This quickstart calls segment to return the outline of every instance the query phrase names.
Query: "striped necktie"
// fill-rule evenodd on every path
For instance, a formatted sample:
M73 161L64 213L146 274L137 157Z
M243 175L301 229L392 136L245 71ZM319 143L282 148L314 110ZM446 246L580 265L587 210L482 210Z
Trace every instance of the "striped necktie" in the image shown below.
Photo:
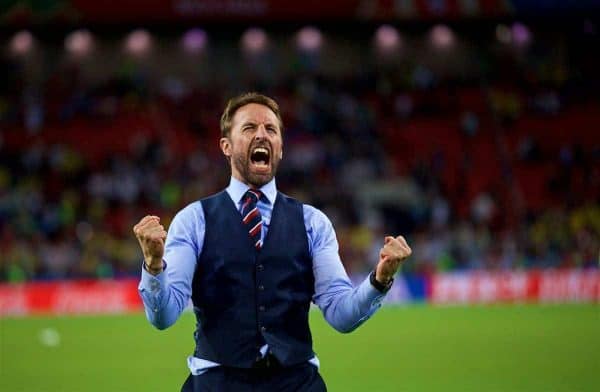
M243 222L248 230L250 238L256 249L259 250L262 245L261 235L262 229L262 220L260 212L257 207L257 203L262 194L259 190L250 189L245 193L241 213L243 217Z

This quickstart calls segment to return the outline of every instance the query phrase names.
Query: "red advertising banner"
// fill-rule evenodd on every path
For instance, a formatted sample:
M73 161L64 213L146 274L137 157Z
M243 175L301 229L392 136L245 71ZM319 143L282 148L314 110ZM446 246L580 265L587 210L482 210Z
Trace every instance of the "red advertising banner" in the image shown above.
M121 313L140 310L142 306L137 289L138 280L133 279L128 280L108 281L73 281L51 282L39 282L19 284L0 284L0 317L35 314L98 314Z
M565 271L542 271L539 275L537 298L541 302L600 302L600 271L596 270L585 271L577 270L569 270Z
M503 302L532 302L549 303L582 302L600 302L600 270L543 270L541 271L515 272L473 272L441 274L433 276L430 283L428 297L430 302L438 304L479 304Z
M505 272L458 272L433 275L425 284L427 288L427 301L436 304L477 304L522 302L543 303L589 302L600 303L600 270L542 270L522 272L509 271ZM141 311L142 304L137 291L138 279L126 279L128 280L36 282L19 284L0 284L0 317L39 314L110 314ZM398 279L398 283L385 299L387 303L409 301L411 297L409 288L403 279Z

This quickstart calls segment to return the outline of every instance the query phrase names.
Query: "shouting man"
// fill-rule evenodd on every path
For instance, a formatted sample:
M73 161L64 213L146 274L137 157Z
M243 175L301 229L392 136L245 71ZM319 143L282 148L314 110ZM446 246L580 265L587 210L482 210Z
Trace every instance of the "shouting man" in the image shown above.
M326 391L326 386L318 372L319 362L313 350L308 314L311 300L318 305L328 323L341 332L351 332L369 318L380 306L402 261L412 253L403 236L384 238L376 269L359 286L353 287L340 260L336 236L330 220L319 210L287 196L277 190L275 175L283 153L283 124L278 105L273 99L256 93L247 93L231 99L222 114L220 148L230 164L231 176L229 185L225 190L189 205L176 215L167 233L157 216L145 216L133 229L143 251L144 261L139 289L149 321L161 330L175 323L191 297L197 322L194 354L187 359L190 373L181 391Z

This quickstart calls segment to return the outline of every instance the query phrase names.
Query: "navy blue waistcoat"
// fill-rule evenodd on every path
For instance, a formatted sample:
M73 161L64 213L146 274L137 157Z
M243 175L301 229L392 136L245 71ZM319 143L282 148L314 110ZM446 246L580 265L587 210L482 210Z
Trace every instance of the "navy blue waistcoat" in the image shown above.
M235 205L225 190L201 201L205 216L206 228L203 247L197 265L192 285L192 298L198 323L195 334L196 345L195 356L227 366L249 368L259 356L259 348L267 342L271 351L285 367L307 361L314 355L308 321L308 313L314 290L314 278L303 214L302 204L293 199L278 192L268 232L261 251L255 250Z

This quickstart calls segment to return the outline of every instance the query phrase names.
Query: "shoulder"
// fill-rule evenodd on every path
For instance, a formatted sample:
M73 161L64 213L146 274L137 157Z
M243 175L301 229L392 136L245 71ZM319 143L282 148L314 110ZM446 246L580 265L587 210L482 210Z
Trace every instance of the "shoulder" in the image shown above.
M214 203L220 200L224 197L228 197L231 198L228 193L227 190L223 190L219 192L205 197L201 199L196 202L190 204L188 207L197 203L199 203L202 207L202 205L206 205L210 203Z
M307 204L302 204L303 213L305 218L305 221L325 221L329 223L330 225L330 221L328 217L319 209L311 205Z
M187 207L197 205L201 213L206 214L215 213L222 207L224 203L228 203L231 198L226 189L215 194L205 197L194 203L192 203Z
M310 245L311 253L313 256L322 252L330 250L337 252L337 240L334 228L330 220L325 213L311 205L307 204L302 204L305 226Z
M186 206L176 213L171 224L174 225L186 227L193 227L196 223L204 221L204 214L202 206L202 202L200 200L191 203Z
M285 203L293 205L297 208L302 211L303 217L308 231L309 226L313 226L321 222L324 222L330 225L332 224L327 217L322 211L315 207L311 205L303 203L296 199L281 192L278 192L279 200Z
M166 247L171 249L174 246L184 244L191 245L197 254L201 246L205 228L204 216L200 200L187 205L176 214L170 224L168 231Z
M194 214L200 211L201 213L202 209L202 202L200 199L189 204L180 210L177 214L178 215L185 215Z
M304 216L303 208L303 204L298 200L279 191L277 192L276 203L284 206L281 207L285 208L288 213L292 213L298 216Z
M302 207L305 225L308 232L315 232L317 233L325 231L329 231L333 229L332 223L325 213L319 209L311 205L307 204L302 204Z
M327 215L319 209L309 204L305 204L294 198L279 192L280 201L293 205L301 211L302 213L306 230L309 236L313 233L317 233L333 231L333 226Z

